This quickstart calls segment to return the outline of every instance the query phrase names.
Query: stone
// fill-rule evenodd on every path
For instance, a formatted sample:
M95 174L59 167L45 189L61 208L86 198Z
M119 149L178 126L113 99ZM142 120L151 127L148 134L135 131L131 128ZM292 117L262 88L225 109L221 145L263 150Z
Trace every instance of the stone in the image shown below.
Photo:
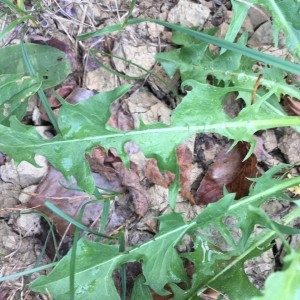
M173 23L179 23L184 26L193 27L198 27L202 28L205 23L209 17L210 13L210 10L206 6L189 1L185 0L180 0L177 5L169 12L168 18L168 22Z

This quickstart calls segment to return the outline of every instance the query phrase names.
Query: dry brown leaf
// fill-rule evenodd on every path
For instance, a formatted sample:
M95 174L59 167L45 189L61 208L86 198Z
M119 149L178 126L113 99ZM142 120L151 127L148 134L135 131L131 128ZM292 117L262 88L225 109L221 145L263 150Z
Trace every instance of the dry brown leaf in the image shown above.
M53 222L60 236L64 235L69 225L69 223L47 208L44 204L45 201L49 201L55 205L64 212L73 218L77 217L81 206L92 198L85 193L81 191L76 190L77 186L75 182L70 183L66 182L62 174L53 167L49 167L49 171L38 187L35 195L31 199L28 204L29 207L40 211L47 215ZM103 205L101 201L100 203L87 205L83 216L82 223L88 226L99 218ZM67 233L68 235L72 235L75 229L71 226ZM100 176L94 173L93 175L97 183Z
M73 84L65 85L55 91L63 98L66 98L74 89L76 85L74 82ZM56 115L58 115L59 108L61 105L61 104L53 94L49 97L48 101L50 106L55 114ZM43 105L42 104L39 108L41 120L49 122L50 121L48 116L45 110Z
M133 199L132 198L135 209L135 211L138 215L143 216L147 212L148 208L148 204L147 195L145 190L143 186L141 185L139 177L136 173L126 169L124 165L113 149L110 149L106 155L104 148L100 147L94 147L91 157L87 155L87 158L90 164L93 171L100 174L112 182L118 182L122 188L128 190Z
M207 288L207 289L203 291L200 295L201 299L206 300L215 300L219 299L228 300L230 299L225 295L218 291L211 288Z
M120 186L119 181L116 170L115 170L111 164L115 158L111 157L108 156L104 148L99 146L94 148L93 147L92 156L86 155L86 157L90 165L92 171L98 173L103 176L110 182L114 182L118 185Z
M256 178L257 170L257 159L253 153L248 160L244 161L243 160L249 149L249 144L241 142L239 142L231 151L227 152L230 146L229 145L219 153L214 163L210 165L206 174L201 182L199 187L196 192L195 198L196 204L206 204L214 202L222 198L223 196L223 187L225 186L229 192L237 193L235 199L239 199L247 195L252 182L246 178Z
M148 158L145 168L145 175L148 180L153 183L163 187L168 188L174 180L175 176L174 174L168 171L165 171L165 176L161 173L158 167L156 159L150 158L149 160Z
M190 201L191 204L195 204L194 198L192 194L191 193L191 180L190 175L192 170L193 156L193 155L189 148L185 144L181 144L176 150L178 163L180 171L180 193L182 197Z
M113 164L113 165L118 174L119 180L120 178L121 183L129 192L131 194L136 214L141 215L139 216L144 216L148 210L148 202L147 195L146 191L140 182L139 176L135 173L129 170L127 170L125 166L121 162L117 162Z

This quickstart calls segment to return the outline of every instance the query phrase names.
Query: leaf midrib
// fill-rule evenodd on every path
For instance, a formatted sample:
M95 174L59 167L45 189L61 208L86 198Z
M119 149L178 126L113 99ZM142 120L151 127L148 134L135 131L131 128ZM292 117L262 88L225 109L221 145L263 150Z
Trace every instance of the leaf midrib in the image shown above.
M107 139L116 138L124 139L126 137L131 137L140 136L143 134L151 134L182 133L184 132L192 134L199 132L207 132L212 131L217 129L244 128L248 128L249 131L255 132L264 128L271 128L289 126L296 126L300 125L300 118L291 116L292 117L280 118L274 118L267 120L254 120L226 122L219 123L215 124L197 125L176 126L172 126L160 128L155 128L136 130L125 132L121 132L104 135L87 137L71 138L67 140L47 141L46 140L41 143L37 143L28 145L21 145L23 146L14 145L14 148L20 148L25 149L38 148L51 145L51 146L68 144L71 143L94 142L99 142L107 140ZM5 149L6 144L0 142L0 146L3 146Z

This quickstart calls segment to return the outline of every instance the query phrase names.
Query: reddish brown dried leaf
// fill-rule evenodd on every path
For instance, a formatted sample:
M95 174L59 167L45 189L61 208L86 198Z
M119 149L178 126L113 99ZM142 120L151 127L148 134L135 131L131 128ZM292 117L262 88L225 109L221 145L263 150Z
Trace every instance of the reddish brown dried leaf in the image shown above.
M190 176L192 169L193 155L189 148L184 144L181 144L176 150L178 163L180 171L180 192L181 196L188 200L193 204L195 204L194 198L190 191L191 189L191 180Z
M76 85L74 82L73 84L65 85L55 91L61 96L61 97L66 98L74 89ZM61 103L56 99L57 98L53 95L52 94L48 100L49 104L56 115L58 115L58 110L61 105ZM42 120L49 122L50 121L48 116L44 108L44 106L40 106L39 108L41 116L40 116Z
M144 216L148 210L148 203L147 194L140 182L139 176L135 173L128 170L126 168L121 162L115 162L117 163L113 163L113 165L118 174L119 180L120 178L121 183L129 192L131 194L135 210L135 213L141 216Z
M66 85L65 85L55 91L63 98L67 98L66 97L71 94L75 87L75 82L74 84ZM61 104L54 95L51 95L49 99L49 103L52 109L53 108L57 108L61 106Z
M161 173L158 167L156 159L150 158L152 159L148 159L145 168L145 175L148 180L153 183L163 187L168 188L174 180L175 176L174 174L168 171L165 171L165 176Z
M86 155L86 157L89 162L92 171L98 173L108 180L112 185L113 182L116 187L120 187L120 181L119 179L116 171L111 164L113 162L112 157L109 158L104 148L99 146L100 147L95 147L92 152L92 156Z
M135 212L139 215L143 216L147 212L148 208L148 204L147 195L145 190L141 184L139 177L136 173L126 169L120 158L117 156L113 149L110 149L106 155L104 148L100 147L93 148L92 157L87 156L88 159L91 166L92 170L100 174L109 180L109 181L117 183L118 182L121 187L129 191L132 197L133 203L135 208Z
M196 193L195 200L197 204L206 204L214 202L223 197L223 187L225 186L229 192L233 192L236 193L236 199L240 199L248 194L251 181L246 178L256 178L257 170L257 159L253 153L248 160L244 161L243 160L249 149L249 145L246 143L240 142L229 152L227 152L229 145L219 153L214 163L210 166L199 187Z
M45 201L50 201L60 209L73 218L76 218L82 205L92 198L83 192L76 190L77 186L75 182L71 183L66 182L62 174L52 167L50 167L48 173L38 187L36 195L32 197L28 204L29 207L37 209L47 215L53 222L59 235L62 236L66 231L69 225L69 223L48 209L44 204ZM91 204L86 206L83 218L81 222L87 226L99 218L103 205L101 202L96 204ZM73 226L68 230L67 234L72 235L74 231ZM100 176L97 174L92 174L97 182Z

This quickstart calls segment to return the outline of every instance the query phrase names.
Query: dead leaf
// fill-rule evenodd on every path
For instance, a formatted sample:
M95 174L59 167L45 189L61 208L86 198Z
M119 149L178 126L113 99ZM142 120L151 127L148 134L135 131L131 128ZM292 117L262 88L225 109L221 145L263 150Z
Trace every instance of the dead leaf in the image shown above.
M74 89L76 85L75 82L73 84L65 85L55 91L63 98L66 98ZM53 94L49 97L48 102L53 111L56 116L58 115L58 111L61 104ZM47 114L43 105L41 105L39 106L40 116L41 120L48 122L50 122L49 118Z
M144 188L141 184L138 174L127 169L122 162L113 149L109 149L107 155L103 147L95 147L92 152L92 156L86 156L91 166L92 170L100 174L112 182L119 182L120 186L128 191L132 197L132 200L135 208L135 212L139 215L142 216L147 212L148 208L148 203L147 196L146 192Z
M182 197L188 200L191 204L195 204L194 198L192 194L191 193L191 180L190 175L192 170L193 156L193 155L189 148L185 144L181 144L176 150L177 155L177 159L180 171L180 193Z
M248 160L244 161L243 160L249 149L249 144L240 142L228 153L229 145L218 154L214 163L210 165L206 174L201 182L199 187L196 192L195 198L196 204L206 204L215 202L223 197L223 187L225 186L229 192L236 193L235 199L239 199L247 195L252 182L246 178L256 178L257 168L257 159L253 153Z
M207 289L203 291L200 295L201 299L206 300L215 300L220 299L225 300L229 300L229 298L227 296L216 290L211 288L207 288Z
M98 173L107 179L110 183L114 182L116 186L120 187L120 182L116 171L111 164L113 162L113 158L111 157L109 158L104 148L99 146L98 147L94 147L92 152L92 156L88 155L86 155L86 157L89 162L92 171Z
M65 85L55 91L68 102L72 104L80 103L81 102L86 100L95 95L96 94L92 91L87 89L81 88L76 88L76 82L72 82L67 85ZM49 99L48 101L55 115L58 115L59 109L61 106L61 104L54 94L52 94ZM49 119L47 114L43 106L40 106L39 108L42 120L49 122Z
M123 186L127 188L132 197L133 202L136 214L141 215L139 216L144 216L148 210L148 202L146 190L143 187L140 182L139 176L135 173L128 170L126 168L121 162L117 162L113 164L117 172Z
M64 212L73 218L77 217L81 206L88 201L94 199L78 189L75 181L71 182L67 182L62 174L53 167L49 167L48 173L39 185L35 194L31 199L28 204L29 207L40 211L47 215L53 222L57 231L60 236L64 235L70 223L60 217L47 208L44 204L45 201L49 201L55 205ZM102 209L103 203L99 201L99 203L87 205L82 219L82 223L87 226L91 225L100 215ZM99 185L99 177L101 179L99 174L93 173L95 180ZM66 235L72 235L74 232L74 228L70 227Z
M145 175L146 177L150 182L166 188L168 188L174 180L175 176L174 174L168 171L165 171L165 176L161 173L158 167L156 159L150 158L149 160L148 158L145 168Z

